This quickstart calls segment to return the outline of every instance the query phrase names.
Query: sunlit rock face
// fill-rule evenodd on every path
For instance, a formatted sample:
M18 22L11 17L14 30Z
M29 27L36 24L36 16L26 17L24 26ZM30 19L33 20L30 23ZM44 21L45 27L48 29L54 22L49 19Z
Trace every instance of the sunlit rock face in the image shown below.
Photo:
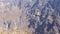
M0 34L60 34L60 0L0 0Z

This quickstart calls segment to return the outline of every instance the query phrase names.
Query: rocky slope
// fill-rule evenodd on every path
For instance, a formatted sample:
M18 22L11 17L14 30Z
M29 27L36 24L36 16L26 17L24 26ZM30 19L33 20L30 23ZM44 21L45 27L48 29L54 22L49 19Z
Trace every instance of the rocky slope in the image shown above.
M14 32L18 31L16 34L60 34L60 0L12 0L14 1L10 0L5 0L7 1L4 0L0 0L0 30L3 32L4 31L8 32L6 34L10 33L8 34L15 34L13 33L10 32ZM4 32L4 34L5 34L5 33Z

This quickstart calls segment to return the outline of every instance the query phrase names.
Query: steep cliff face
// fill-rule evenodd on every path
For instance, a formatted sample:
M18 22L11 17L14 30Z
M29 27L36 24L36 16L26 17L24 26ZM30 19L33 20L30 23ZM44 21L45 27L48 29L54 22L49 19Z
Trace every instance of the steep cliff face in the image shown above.
M0 0L0 29L2 31L3 34L5 34L5 33L8 34L9 33L9 34L60 34L60 0ZM6 32L7 32L7 33Z

